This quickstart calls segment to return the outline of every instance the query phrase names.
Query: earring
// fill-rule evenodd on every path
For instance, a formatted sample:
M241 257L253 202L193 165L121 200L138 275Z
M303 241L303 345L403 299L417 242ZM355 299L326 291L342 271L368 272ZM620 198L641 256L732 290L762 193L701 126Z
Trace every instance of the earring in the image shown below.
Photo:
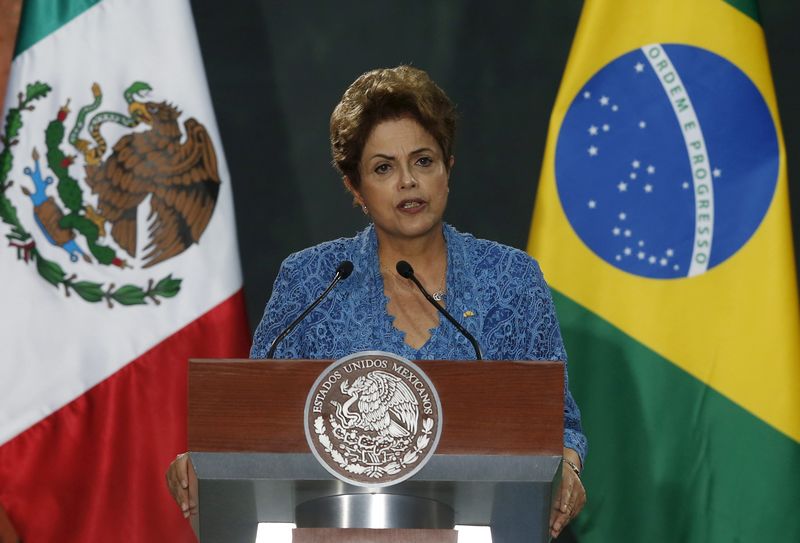
M369 214L368 213L368 209L366 205L364 204L362 204L362 210L365 215Z

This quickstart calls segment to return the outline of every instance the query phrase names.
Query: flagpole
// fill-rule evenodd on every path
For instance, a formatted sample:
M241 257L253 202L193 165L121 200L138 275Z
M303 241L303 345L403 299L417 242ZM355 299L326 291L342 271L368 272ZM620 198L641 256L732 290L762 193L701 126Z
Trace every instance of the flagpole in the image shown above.
M20 17L22 0L0 0L0 13L4 14L0 21L0 113L3 109L7 82L14 50Z

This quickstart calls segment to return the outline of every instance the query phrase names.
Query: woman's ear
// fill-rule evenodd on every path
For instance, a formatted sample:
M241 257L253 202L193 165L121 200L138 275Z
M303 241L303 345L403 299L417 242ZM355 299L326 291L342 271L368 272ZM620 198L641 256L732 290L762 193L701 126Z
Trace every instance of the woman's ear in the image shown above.
M351 181L348 176L343 176L343 183L346 189L353 197L353 203L354 207L364 207L364 202L359 192L355 187Z

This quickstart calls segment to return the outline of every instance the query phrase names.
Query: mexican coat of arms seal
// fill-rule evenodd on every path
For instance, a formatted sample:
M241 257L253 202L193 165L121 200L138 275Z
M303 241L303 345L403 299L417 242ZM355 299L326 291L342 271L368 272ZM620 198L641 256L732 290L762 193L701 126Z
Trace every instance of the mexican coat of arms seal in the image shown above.
M364 351L347 356L335 362L320 374L307 396L305 415L305 432L308 443L315 456L328 471L344 482L363 487L382 487L398 483L416 474L433 455L440 437L442 420L440 399L436 390L428 377L418 366L399 356L379 351Z

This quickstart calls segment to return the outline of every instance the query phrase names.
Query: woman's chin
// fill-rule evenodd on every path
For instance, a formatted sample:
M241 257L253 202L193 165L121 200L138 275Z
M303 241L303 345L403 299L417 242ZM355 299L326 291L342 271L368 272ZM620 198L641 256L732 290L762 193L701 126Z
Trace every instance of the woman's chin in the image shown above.
M432 218L424 221L415 221L410 224L407 222L394 229L387 229L383 231L385 235L392 238L406 240L421 239L430 236L438 230L440 231L442 222L440 217L438 220Z

